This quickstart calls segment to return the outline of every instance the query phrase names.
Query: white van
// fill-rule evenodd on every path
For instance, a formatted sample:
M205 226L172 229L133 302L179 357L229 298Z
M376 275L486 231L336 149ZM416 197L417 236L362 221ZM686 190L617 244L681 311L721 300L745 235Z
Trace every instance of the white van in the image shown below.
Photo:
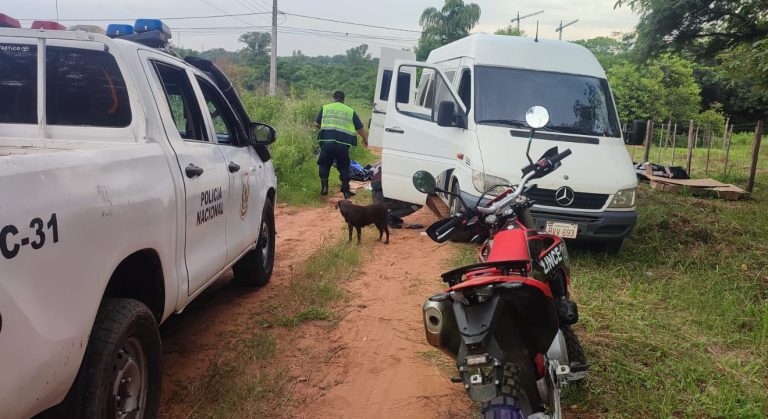
M603 243L615 251L632 230L637 218L635 196L637 182L630 158L623 143L618 116L604 70L590 51L581 46L566 42L519 37L476 34L434 50L426 63L403 59L404 52L382 52L371 129L371 145L383 148L382 184L385 197L423 205L426 197L412 186L411 177L418 170L427 170L437 177L443 188L460 194L468 204L475 205L484 191L497 184L515 185L521 177L521 168L528 164L525 152L530 132L524 121L525 111L535 104L546 107L550 114L550 123L535 133L530 155L536 158L554 146L574 152L557 174L538 181L538 186L528 194L537 202L532 211L537 227L565 237ZM453 212L459 208L458 200L443 196Z

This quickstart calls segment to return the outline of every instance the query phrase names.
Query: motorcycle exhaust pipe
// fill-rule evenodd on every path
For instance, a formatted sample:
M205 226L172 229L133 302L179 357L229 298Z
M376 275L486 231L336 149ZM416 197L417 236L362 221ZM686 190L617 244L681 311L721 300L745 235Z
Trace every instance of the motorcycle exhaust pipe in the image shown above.
M441 293L431 297L423 304L423 315L426 338L429 344L438 349L444 352L455 359L458 353L461 342L461 337L459 333L455 318L452 301L448 293Z

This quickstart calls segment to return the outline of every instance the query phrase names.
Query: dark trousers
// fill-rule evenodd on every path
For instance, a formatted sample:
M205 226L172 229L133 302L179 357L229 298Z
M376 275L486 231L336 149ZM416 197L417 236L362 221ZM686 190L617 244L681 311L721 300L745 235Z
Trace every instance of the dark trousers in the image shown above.
M318 161L319 169L319 177L322 179L328 179L331 167L335 162L340 175L340 180L344 183L348 182L350 178L349 170L350 168L349 146L343 144L332 142L321 142L320 153Z

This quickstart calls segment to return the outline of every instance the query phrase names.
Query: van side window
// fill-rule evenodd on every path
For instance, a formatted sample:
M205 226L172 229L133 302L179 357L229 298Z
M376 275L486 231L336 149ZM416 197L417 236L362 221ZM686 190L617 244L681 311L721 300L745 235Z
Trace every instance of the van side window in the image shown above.
M427 72L423 72L417 84L416 103L420 106L424 106L427 94L430 84L432 73Z
M37 124L37 49L36 45L12 44L0 44L0 123L29 124Z
M468 113L471 108L472 95L471 86L471 70L465 69L462 73L460 82L458 90L459 97L464 104Z
M204 126L200 107L189 79L185 70L155 61L153 63L158 76L160 78L167 102L171 113L180 136L185 140L208 141Z
M382 77L381 90L379 99L383 101L388 101L389 94L392 78L392 70L384 70Z
M430 68L415 68L411 66L403 66L400 71L407 71L415 73L421 72L422 73L417 86L417 95L415 99L412 103L397 104L397 111L408 116L433 122L437 122L437 111L440 104L444 102L451 102L455 111L459 111L460 107L453 95L447 82L442 76Z
M448 83L453 84L455 75L455 71L453 70L449 71L446 71L444 72L446 76Z
M125 127L130 125L132 115L126 85L115 59L109 52L51 46L46 49L46 120L49 125L109 127Z
M410 92L411 74L402 72L398 73L398 87L396 99L398 103L408 103L409 101ZM379 100L388 101L392 78L392 70L384 70L382 77L382 82Z

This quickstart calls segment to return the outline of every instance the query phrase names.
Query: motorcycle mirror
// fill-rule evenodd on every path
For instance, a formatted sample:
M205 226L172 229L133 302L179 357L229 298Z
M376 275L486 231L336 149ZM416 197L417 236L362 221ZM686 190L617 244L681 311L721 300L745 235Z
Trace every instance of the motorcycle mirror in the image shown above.
M450 240L452 236L452 231L447 234L439 235L437 232L443 227L447 224L455 221L450 218L447 218L436 222L427 228L426 232L428 236L432 240L437 243L444 243Z
M549 112L545 107L541 106L533 106L527 111L525 116L527 124L534 129L539 129L546 126L549 121Z
M435 192L436 188L436 180L429 172L425 171L418 171L412 176L412 181L415 188L420 192L427 194L431 194Z

